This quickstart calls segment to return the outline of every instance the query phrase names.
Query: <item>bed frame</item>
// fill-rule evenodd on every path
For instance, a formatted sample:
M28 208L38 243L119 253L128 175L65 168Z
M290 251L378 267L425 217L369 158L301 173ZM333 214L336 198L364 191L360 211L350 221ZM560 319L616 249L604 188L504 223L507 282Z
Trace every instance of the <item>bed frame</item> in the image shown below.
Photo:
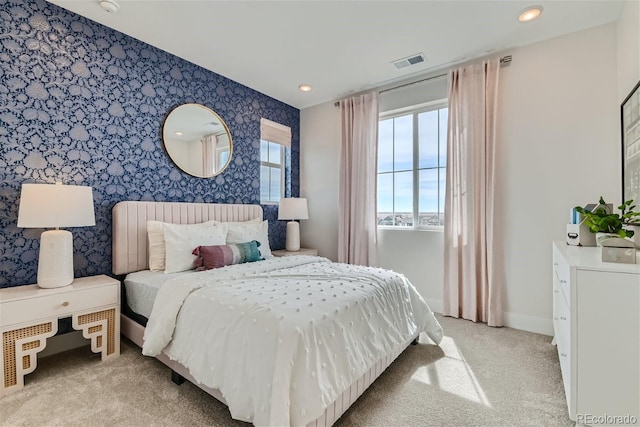
M263 217L261 205L221 204L161 202L123 201L116 204L113 209L113 274L118 275L148 269L148 250L146 220L154 220L179 224L190 224L213 220L225 222L244 221ZM307 425L315 427L330 427L350 407L411 342L416 343L417 338L409 341L399 352L387 355L370 367L368 371L343 392L332 404L328 406L320 417ZM220 391L205 386L192 377L188 369L162 353L155 357L172 370L172 380L180 385L185 378L226 405L226 402ZM141 348L143 344L144 327L122 312L121 317L121 333Z

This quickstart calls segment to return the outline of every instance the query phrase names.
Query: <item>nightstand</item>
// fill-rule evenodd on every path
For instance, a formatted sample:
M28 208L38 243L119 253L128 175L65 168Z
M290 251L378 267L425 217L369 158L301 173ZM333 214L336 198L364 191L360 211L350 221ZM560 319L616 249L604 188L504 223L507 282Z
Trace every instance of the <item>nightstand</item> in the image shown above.
M317 249L301 248L297 251L278 250L272 251L273 255L277 257L282 257L289 256L298 255L317 256Z
M83 337L90 339L92 352L100 352L103 361L118 356L120 351L120 282L104 275L75 279L70 285L58 288L44 289L34 285L20 286L0 289L0 331L2 335L2 348L3 362L0 366L0 396L24 387L24 375L34 371L37 364L37 354L46 347L46 339L56 334L60 318L71 317L73 329L82 330Z

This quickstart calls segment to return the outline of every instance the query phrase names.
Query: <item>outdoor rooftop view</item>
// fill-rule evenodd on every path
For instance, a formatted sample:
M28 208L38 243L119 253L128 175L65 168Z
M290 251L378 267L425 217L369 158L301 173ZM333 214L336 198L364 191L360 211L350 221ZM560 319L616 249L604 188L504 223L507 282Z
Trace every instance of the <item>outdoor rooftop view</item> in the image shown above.
M384 226L413 227L413 214L410 212L396 212L395 214L391 212L378 212L377 217L377 225ZM430 212L418 213L418 227L440 226L444 226L444 213Z

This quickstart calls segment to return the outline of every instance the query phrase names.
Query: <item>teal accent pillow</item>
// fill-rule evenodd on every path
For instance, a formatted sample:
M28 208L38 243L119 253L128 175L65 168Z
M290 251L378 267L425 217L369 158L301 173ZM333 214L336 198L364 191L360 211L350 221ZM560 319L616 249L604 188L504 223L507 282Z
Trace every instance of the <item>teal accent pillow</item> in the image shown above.
M225 245L199 246L194 249L192 254L197 256L195 264L197 270L205 270L222 267L235 264L259 261L263 259L259 250L260 242L254 240L249 242Z

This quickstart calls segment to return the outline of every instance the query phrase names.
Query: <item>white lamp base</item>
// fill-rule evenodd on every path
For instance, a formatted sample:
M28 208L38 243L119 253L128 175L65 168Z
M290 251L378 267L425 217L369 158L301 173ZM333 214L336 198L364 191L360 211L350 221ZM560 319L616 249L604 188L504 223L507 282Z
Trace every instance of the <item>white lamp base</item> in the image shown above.
M299 227L299 223L295 221L288 221L286 229L286 251L298 251L300 248L300 240Z
M73 265L73 252L72 233L65 230L50 230L41 233L38 265L37 282L38 286L42 288L54 288L66 286L72 283L74 278Z

